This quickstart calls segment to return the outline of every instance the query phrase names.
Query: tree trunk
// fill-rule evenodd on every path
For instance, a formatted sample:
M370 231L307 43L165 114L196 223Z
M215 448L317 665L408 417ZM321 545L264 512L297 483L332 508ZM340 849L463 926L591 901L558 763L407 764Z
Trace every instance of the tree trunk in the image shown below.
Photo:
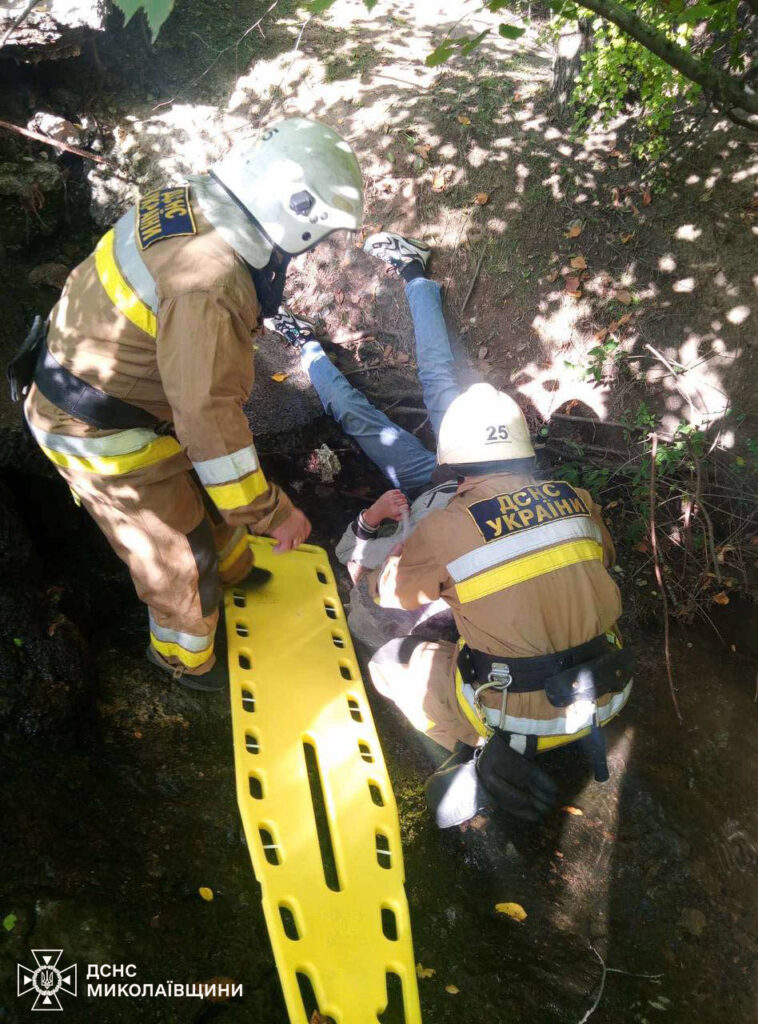
M592 47L592 28L590 20L582 19L576 22L564 25L556 42L551 90L555 102L561 110L565 110L571 99L576 78L581 68L581 57Z

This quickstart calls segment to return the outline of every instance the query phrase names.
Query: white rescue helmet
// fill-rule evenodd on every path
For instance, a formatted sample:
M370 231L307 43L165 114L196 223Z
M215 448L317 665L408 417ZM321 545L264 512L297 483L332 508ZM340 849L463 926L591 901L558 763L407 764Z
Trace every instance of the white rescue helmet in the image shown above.
M438 434L437 460L440 465L455 465L478 464L528 458L534 456L527 423L519 407L511 397L486 383L476 383L452 401L443 417Z
M335 230L357 231L362 225L363 187L361 170L355 155L348 143L326 124L303 118L290 118L271 125L257 139L238 143L211 171L212 175L254 219L270 244L293 256L306 251Z

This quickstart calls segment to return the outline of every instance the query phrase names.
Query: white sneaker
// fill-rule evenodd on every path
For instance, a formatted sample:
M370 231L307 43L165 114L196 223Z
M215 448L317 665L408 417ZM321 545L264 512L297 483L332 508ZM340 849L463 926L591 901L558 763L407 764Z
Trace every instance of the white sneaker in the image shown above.
M414 261L420 264L424 270L431 255L431 248L418 239L406 237L394 232L380 232L370 236L365 240L363 248L365 252L376 257L399 271Z
M283 307L273 316L264 320L264 324L267 329L282 336L287 343L296 349L300 349L305 342L315 340L316 338L313 328L308 322L296 317Z

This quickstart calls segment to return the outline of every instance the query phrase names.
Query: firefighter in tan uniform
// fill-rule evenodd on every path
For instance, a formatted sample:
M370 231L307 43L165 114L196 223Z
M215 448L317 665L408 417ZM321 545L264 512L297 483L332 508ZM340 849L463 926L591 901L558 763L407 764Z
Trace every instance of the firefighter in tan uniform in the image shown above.
M357 230L362 222L362 179L351 147L326 125L295 118L269 128L257 143L241 143L207 175L145 195L101 240L93 254L72 272L49 320L49 330L33 332L15 367L17 393L29 385L28 363L36 363L24 409L34 437L130 569L139 598L148 605L150 629L149 659L193 689L221 689L229 680L224 658L215 662L214 641L222 586L238 582L252 571L247 531L276 538L280 552L298 546L311 532L307 518L262 472L243 407L253 385L253 334L280 303L288 261L337 229Z
M404 638L388 642L373 657L369 667L376 689L394 701L412 724L454 755L427 783L427 802L441 827L462 823L493 800L514 815L533 820L552 806L556 787L534 760L534 754L583 737L593 757L597 779L607 778L601 727L625 705L631 686L629 655L620 649L613 630L622 608L618 589L607 570L615 560L614 544L589 493L559 480L537 478L527 425L515 401L487 384L476 384L452 401L441 423L437 461L459 476L458 490L446 508L431 513L417 525L402 550L389 558L375 581L378 602L384 607L412 609L442 598L452 610L460 635L459 645Z

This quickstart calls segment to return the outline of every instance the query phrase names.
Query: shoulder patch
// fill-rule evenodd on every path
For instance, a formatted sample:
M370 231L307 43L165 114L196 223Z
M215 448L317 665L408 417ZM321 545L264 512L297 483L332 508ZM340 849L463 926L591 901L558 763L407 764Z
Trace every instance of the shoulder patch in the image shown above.
M139 248L143 251L156 242L171 237L195 234L197 230L189 203L189 186L155 190L147 194L140 199L137 209L137 237Z
M555 520L591 515L586 505L571 485L565 482L551 481L529 485L519 490L499 495L473 503L467 508L485 543L513 533L521 532Z

